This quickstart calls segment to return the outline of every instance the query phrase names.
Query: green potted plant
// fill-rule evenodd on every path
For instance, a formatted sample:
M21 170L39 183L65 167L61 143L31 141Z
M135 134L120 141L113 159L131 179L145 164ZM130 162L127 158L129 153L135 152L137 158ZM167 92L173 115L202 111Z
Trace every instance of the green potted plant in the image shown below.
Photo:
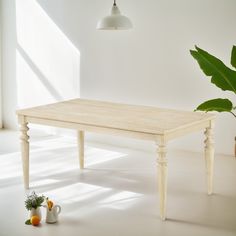
M191 55L196 59L200 67L205 74L207 76L211 77L211 82L219 88L223 90L233 92L236 96L236 46L233 46L231 54L231 64L234 69L232 69L225 65L221 60L196 46L195 47L196 50L190 50ZM227 98L215 98L217 99L212 99L204 102L198 106L195 110L206 111L206 112L211 111L223 112L227 112L231 114L236 118L236 106ZM235 145L235 157L236 155L236 143Z
M35 193L35 191L34 191L29 195L28 195L26 200L25 201L25 206L28 211L30 211L30 219L33 216L38 216L40 219L41 221L41 213L40 206L41 208L43 201L44 203L45 197L42 195L40 196Z

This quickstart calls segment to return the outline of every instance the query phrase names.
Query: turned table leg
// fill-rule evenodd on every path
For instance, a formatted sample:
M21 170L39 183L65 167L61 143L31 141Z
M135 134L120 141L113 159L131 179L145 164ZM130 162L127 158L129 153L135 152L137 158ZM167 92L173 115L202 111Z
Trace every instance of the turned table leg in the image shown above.
M80 169L83 169L84 167L84 131L78 131L77 136L78 145L79 157Z
M29 123L23 123L21 124L20 125L20 130L21 134L20 135L21 147L22 165L23 169L23 173L24 185L25 189L28 189L29 187L29 141L29 137L27 133L29 129L27 125Z
M164 142L160 142L159 144L158 142L158 151L157 149L158 155L157 163L158 165L158 180L159 196L160 214L161 219L164 220L165 220L166 216L166 206L167 188L167 174L168 170L167 167L166 150L166 146Z
M205 146L205 160L206 164L207 180L208 195L212 194L213 190L213 176L214 158L214 147L213 130L214 123L211 121L210 126L206 128L205 132L204 133L206 137L205 142L204 140Z

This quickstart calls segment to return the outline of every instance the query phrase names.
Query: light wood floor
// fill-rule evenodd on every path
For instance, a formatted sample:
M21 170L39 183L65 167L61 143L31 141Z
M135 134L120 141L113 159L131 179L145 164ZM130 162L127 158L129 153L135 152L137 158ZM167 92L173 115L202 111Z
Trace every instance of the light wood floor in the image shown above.
M205 167L202 153L194 153L185 151L171 150L168 155L169 163L167 222L160 221L158 208L157 189L156 156L154 152L146 152L93 143L87 143L85 152L86 158L86 167L84 171L80 172L75 139L62 137L52 137L36 138L32 140L31 167L31 185L36 192L48 196L62 206L62 211L59 224L49 225L43 221L40 227L25 226L24 222L28 216L24 206L25 194L23 187L20 155L18 147L17 133L13 132L4 132L0 131L0 236L28 235L42 236L53 235L61 236L67 235L100 236L131 236L158 235L165 236L174 235L209 236L236 235L236 161L232 156L216 155L215 162L215 181L214 186L215 194L209 197L206 193L205 176Z

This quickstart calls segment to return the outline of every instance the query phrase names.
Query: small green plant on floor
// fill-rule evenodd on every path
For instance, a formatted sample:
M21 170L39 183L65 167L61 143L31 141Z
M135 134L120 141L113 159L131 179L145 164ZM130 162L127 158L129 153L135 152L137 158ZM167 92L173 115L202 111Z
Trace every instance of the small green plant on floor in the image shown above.
M26 200L25 201L25 205L26 209L30 211L30 210L34 208L34 209L38 209L36 208L41 207L43 202L44 202L45 198L43 195L39 196L33 191L30 195L28 195Z
M233 92L236 96L236 71L230 68L224 64L221 60L196 46L195 47L196 50L190 50L191 55L196 59L200 67L206 76L211 76L211 82L219 88L223 90ZM195 110L199 110L209 112L207 111L227 112L231 113L236 119L236 108L231 101L227 98L217 98L215 99L209 100L199 105ZM231 54L231 65L236 69L236 46L233 46Z

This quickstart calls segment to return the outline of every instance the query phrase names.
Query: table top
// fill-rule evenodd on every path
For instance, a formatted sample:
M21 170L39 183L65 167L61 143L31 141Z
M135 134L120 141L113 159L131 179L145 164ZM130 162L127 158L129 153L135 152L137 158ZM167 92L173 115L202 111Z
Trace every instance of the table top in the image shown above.
M50 120L68 122L90 125L94 126L134 131L153 134L162 134L191 126L192 126L214 119L216 115L201 112L183 111L159 108L155 107L123 104L117 103L82 99L75 99L66 101L35 107L26 109L18 110L16 114L25 116Z

